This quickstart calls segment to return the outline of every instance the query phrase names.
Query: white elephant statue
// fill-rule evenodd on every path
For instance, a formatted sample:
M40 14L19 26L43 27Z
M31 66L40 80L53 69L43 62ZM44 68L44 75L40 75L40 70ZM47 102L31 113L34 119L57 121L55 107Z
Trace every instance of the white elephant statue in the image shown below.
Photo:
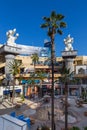
M74 39L70 37L70 33L66 39L64 39L65 47L65 51L72 51L73 49L72 44Z

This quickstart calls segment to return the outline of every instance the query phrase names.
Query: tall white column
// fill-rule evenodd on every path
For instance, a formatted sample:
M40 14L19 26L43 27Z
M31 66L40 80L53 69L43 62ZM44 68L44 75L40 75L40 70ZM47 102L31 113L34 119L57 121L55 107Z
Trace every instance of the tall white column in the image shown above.
M6 62L5 67L5 74L7 79L9 80L10 76L11 76L10 73L10 67L9 66L12 61L13 63L13 61L15 58L15 56L11 54L7 54L5 57Z
M73 63L74 59L72 58L66 58L65 61L65 65L67 69L70 69L70 73L74 71L74 64Z

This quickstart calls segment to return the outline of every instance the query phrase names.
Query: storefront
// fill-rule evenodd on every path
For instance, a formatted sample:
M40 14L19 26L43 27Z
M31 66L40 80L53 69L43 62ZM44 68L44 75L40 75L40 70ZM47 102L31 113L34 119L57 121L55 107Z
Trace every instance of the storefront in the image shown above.
M22 80L23 89L23 93L25 97L25 98L29 98L30 97L34 94L37 94L39 90L40 80Z
M12 96L13 92L13 89L7 89L3 90L3 96L4 98L8 98ZM14 93L15 93L15 97L19 97L22 91L21 88L15 88Z

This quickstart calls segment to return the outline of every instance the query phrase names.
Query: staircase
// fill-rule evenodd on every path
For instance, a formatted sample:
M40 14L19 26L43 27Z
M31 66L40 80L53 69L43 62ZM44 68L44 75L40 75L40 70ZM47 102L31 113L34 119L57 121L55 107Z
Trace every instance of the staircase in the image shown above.
M0 109L5 109L13 107L13 105L10 101L6 99L7 100L5 100L1 103L0 104Z

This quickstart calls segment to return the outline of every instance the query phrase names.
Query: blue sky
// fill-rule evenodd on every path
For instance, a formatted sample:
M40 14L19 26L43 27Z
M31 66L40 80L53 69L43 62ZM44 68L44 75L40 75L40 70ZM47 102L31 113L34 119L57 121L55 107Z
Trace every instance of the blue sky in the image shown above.
M40 26L44 21L42 19L43 16L45 16L49 17L52 10L56 11L56 13L59 13L65 16L64 20L67 24L67 26L64 30L63 28L63 34L62 36L58 35L57 34L55 38L56 54L57 56L61 56L61 51L63 51L65 46L64 45L63 39L67 37L68 33L69 35L70 33L72 38L73 36L74 40L73 46L75 50L78 50L78 55L87 55L87 0L0 0L0 43L2 43L2 44L6 42L6 32L7 30L16 28L19 35L18 40L17 38L16 43L21 44L29 45L34 46L39 46L43 47L44 45L44 40L46 39L50 40L49 39L47 36L46 31L45 29L41 29Z

